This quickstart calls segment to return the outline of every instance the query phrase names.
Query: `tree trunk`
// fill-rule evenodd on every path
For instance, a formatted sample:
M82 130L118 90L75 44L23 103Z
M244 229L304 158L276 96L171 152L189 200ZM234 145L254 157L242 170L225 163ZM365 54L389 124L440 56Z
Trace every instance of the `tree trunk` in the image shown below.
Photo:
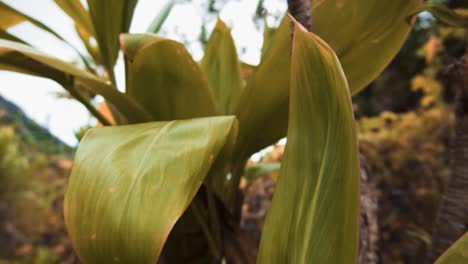
M307 29L310 30L312 25L312 21L311 10L310 0L288 0L288 10L291 15L302 25Z
M462 235L467 231L468 217L468 66L468 37L467 40L467 49L463 64L451 66L452 81L456 95L455 116L455 133L452 142L451 159L451 174L442 197L437 217L434 226L432 240L432 245L426 261L428 263L432 263L453 243Z
M360 159L361 166L360 183L360 214L359 237L359 255L358 264L373 264L377 263L378 253L377 255L378 245L378 236L379 232L378 228L377 205L378 205L374 187L370 178L369 169L364 157L361 154Z

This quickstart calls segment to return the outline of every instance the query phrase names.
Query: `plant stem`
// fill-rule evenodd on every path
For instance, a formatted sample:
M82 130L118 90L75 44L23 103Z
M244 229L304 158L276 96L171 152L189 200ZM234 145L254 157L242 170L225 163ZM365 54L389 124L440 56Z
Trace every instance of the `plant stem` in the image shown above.
M73 79L69 79L64 82L61 82L62 86L77 100L84 106L85 106L90 113L97 118L100 123L105 126L111 126L112 124L109 120L100 113L88 100L73 87Z
M216 240L210 232L209 227L204 220L203 216L202 216L200 207L197 204L197 200L194 199L190 206L189 205L189 209L195 217L198 223L201 228L204 235L206 239L211 252L214 257L218 259L221 257L220 249L217 246Z
M216 204L214 193L207 189L206 190L206 196L208 208L209 218L210 225L213 237L216 244L221 244L221 228L219 220L219 213Z

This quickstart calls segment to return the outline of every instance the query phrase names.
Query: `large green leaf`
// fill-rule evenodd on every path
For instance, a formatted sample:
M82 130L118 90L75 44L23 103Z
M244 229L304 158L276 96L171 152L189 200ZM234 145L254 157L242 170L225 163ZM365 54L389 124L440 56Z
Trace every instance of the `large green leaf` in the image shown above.
M465 233L462 237L451 246L435 263L438 264L464 264L468 263L468 233Z
M291 38L290 21L286 18L284 18L275 33L267 52L263 55L261 64L249 79L246 87L241 95L240 102L237 108L236 113L239 119L239 146L236 156L248 156L286 136L288 113L288 104L290 75L289 71L290 65Z
M153 264L157 259L171 228L189 205L203 181L214 160L227 139L236 119L232 117L216 117L179 121L149 123L136 125L93 129L87 132L78 149L75 160L65 199L64 212L66 224L75 249L83 263L126 263Z
M311 0L313 11L313 22L312 31L322 38L333 48L340 60L347 78L351 94L356 94L379 75L390 62L401 48L411 28L410 24L406 22L407 17L423 0L398 0L386 1L364 0L338 0L316 1Z
M206 46L204 56L201 62L201 67L207 75L210 86L213 90L219 106L220 114L231 114L237 106L242 89L243 83L240 64L234 42L231 35L230 30L221 19L218 19L217 23L211 34L210 38Z
M157 121L164 120L185 119L190 118L216 115L216 106L213 94L209 88L207 79L200 68L181 43L147 34L129 34L121 36L121 43L125 56L127 71L127 81L126 92L144 107Z
M291 86L288 139L273 202L264 225L257 263L357 263L358 247L359 197L359 171L357 141L348 85L337 57L333 51L325 42L315 35L296 25L292 54L291 73Z
M0 40L0 70L6 70L29 74L41 77L49 78L63 85L63 87L73 93L79 93L80 88L89 90L90 92L102 95L107 100L119 109L119 110L128 120L131 123L150 121L151 117L135 102L128 96L120 92L108 84L89 73L76 67L71 64L40 52L28 46L18 43L6 40Z
M275 35L277 29L273 27L269 27L265 21L265 26L263 34L263 43L261 51L261 55L262 59L267 54L270 47L271 47L272 41Z
M113 75L113 67L118 56L119 46L119 34L122 33L128 32L133 15L134 10L138 0L87 0L92 22L93 23L99 48L101 52L103 62L107 69L109 74Z
M336 53L340 60L347 78L351 94L356 94L380 74L400 49L410 30L410 25L405 18L420 4L422 0L398 0L386 1L364 0L321 0L312 2L313 12L313 25L312 31L325 40ZM289 81L290 77L289 67L290 63L291 37L288 20L284 18L264 56L260 66L249 81L242 95L236 113L240 122L239 138L240 142L240 148L237 152L247 156L265 147L274 143L286 135L288 114Z

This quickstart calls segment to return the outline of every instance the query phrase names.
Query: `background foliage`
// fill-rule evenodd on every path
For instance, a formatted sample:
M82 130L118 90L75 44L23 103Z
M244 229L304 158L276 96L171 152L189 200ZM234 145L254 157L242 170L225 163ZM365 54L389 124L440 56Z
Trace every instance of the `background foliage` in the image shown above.
M417 263L424 255L430 240L430 234L437 204L448 174L448 149L453 119L452 112L452 94L449 81L446 77L447 66L453 64L464 52L464 32L440 25L431 30L426 28L434 21L429 17L418 23L398 56L378 79L354 99L359 131L360 148L369 165L371 181L375 185L379 203L379 263ZM0 134L0 263L75 263L76 259L72 253L69 241L65 233L61 212L64 188L71 163L69 159L73 151L62 144L37 125L24 118L22 114L4 103L2 107ZM243 209L243 228L259 241L260 228L270 204L277 174L276 164L282 160L283 146L276 146L265 153L258 163L250 161L249 166L254 167L260 163L271 164L272 171L246 175L240 183L246 198ZM258 21L264 15L259 4ZM216 7L213 2L209 11L216 13ZM201 41L206 44L207 36L200 36Z

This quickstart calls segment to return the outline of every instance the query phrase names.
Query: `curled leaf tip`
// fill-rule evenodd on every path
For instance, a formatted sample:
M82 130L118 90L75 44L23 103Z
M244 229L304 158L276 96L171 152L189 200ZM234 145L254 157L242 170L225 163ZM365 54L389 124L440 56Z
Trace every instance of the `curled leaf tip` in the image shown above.
M120 33L119 36L119 41L120 47L123 51L125 45L126 37L127 34L125 33Z

